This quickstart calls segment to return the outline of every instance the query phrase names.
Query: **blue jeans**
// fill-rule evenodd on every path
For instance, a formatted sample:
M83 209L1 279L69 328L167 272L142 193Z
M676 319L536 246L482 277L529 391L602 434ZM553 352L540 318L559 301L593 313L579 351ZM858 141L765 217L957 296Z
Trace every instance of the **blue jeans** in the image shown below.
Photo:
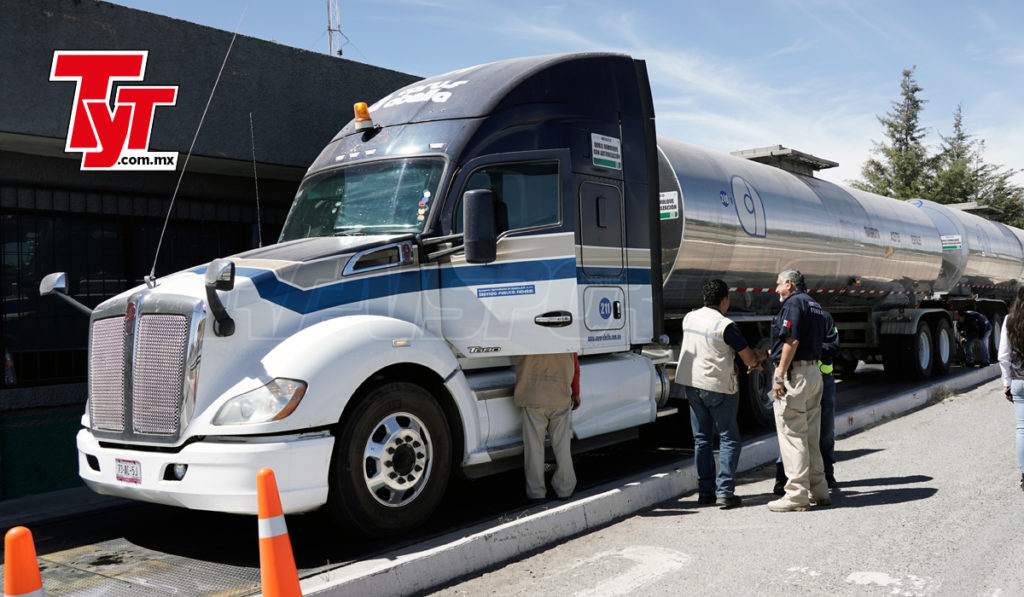
M830 374L822 374L822 381L821 412L820 419L820 450L823 460L825 476L834 476L835 423L836 389L834 376ZM785 482L785 477L781 467L782 461L781 455L777 458L776 480Z
M820 449L824 465L824 471L827 476L833 476L835 458L834 454L835 440L835 423L836 389L834 376L830 374L822 374L821 416L820 431Z
M1018 462L1022 476L1024 476L1024 380L1011 380L1011 391L1016 418L1016 447Z
M685 390L690 409L690 416L695 448L695 464L698 480L698 495L715 495L719 497L732 497L735 490L734 473L738 465L741 448L741 440L736 418L737 404L737 395L721 393L686 386ZM713 434L716 427L719 433L719 464L716 478L713 449Z
M989 353L989 340L991 333L991 328L980 337L976 334L972 332L965 333L965 343L964 347L966 364L969 366L973 366L973 351L972 347L974 342L980 341L981 352L984 363L988 364L992 362Z

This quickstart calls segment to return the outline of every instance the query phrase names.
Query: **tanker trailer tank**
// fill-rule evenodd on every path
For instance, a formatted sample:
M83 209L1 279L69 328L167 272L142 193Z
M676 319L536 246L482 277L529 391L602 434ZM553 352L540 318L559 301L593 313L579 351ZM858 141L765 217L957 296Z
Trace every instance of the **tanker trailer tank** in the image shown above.
M970 294L1009 302L1013 299L1016 288L1024 273L1022 273L1024 250L1018 235L1022 233L1004 225L960 210L950 209L954 217L958 219L965 231L963 238L968 252L967 263L957 285L962 289L967 289Z
M858 309L883 310L892 307L914 307L922 296L931 295L943 263L943 252L934 223L923 211L904 202L848 188L745 159L712 152L669 139L659 138L661 210L677 195L680 217L662 219L662 259L665 313L671 318L699 305L702 281L718 277L745 294L733 298L735 309L765 316L776 313L779 299L774 293L776 275L783 269L796 268L804 274L809 291L827 310Z

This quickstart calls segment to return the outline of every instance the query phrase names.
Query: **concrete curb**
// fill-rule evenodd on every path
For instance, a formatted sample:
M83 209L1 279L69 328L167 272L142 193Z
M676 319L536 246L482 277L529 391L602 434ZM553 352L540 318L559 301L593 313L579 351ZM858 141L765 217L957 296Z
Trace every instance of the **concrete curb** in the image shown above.
M301 583L303 595L335 595L388 596L421 592L492 567L576 535L598 528L613 521L696 489L696 476L692 463L680 463L642 473L625 481L618 481L593 489L567 503L542 506L540 510L522 512L520 518L495 526L488 523L457 531L448 535L375 558L358 562L306 578ZM881 402L836 413L836 435L844 435L925 405L940 386L954 392L998 378L998 367L990 366L904 393ZM739 466L740 471L750 470L775 460L778 454L777 439L773 436L744 443Z

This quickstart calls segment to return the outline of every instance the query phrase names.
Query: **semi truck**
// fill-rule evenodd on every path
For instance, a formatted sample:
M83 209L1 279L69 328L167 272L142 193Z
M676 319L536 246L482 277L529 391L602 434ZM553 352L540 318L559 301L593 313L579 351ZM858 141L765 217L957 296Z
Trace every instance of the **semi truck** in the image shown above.
M754 346L764 347L779 301L773 284L779 271L794 267L803 273L816 300L834 315L842 338L841 370L864 360L882 363L891 375L919 378L948 371L956 349L952 308L980 309L998 328L1024 268L1024 232L928 201L900 201L832 184L813 175L828 161L777 146L737 157L656 136L654 108L645 62L619 53L580 53L504 60L431 77L362 106L313 162L300 185L277 243L155 279L101 303L90 314L87 404L77 442L80 476L86 485L102 494L205 510L255 514L257 469L273 468L286 514L323 509L370 536L398 533L426 521L441 499L451 476L478 477L521 465L521 415L512 403L515 357L526 354L579 353L583 402L571 417L575 448L584 450L635 437L638 428L672 411L672 373L684 313L700 305L701 285L709 278L725 279L733 292L730 315ZM773 372L770 361L762 372L744 377L740 408L755 420L772 420L764 398ZM43 279L42 294L64 293L67 279L59 272Z

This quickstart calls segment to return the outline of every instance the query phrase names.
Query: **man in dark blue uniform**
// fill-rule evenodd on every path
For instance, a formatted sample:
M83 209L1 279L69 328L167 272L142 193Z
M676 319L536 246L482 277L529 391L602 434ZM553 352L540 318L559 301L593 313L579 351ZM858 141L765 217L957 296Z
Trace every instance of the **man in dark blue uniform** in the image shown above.
M772 326L772 348L770 358L777 363L772 389L778 441L784 468L788 480L783 497L768 503L769 510L780 512L809 510L811 502L822 506L831 504L819 442L820 442L822 378L819 363L825 330L824 311L807 293L803 276L798 270L785 270L778 275L776 289L783 304Z
M993 327L986 316L978 312L965 309L961 309L957 313L956 317L961 338L964 347L966 366L969 368L974 366L973 357L973 345L980 342L982 361L979 366L987 366L991 363L989 351L989 340Z
M823 311L825 335L823 339L819 366L822 376L820 446L826 481L830 490L838 486L834 476L834 465L836 388L834 376L834 360L840 353L839 335L833 319L830 313ZM779 496L784 496L787 479L780 456L776 464L776 482L772 491Z

